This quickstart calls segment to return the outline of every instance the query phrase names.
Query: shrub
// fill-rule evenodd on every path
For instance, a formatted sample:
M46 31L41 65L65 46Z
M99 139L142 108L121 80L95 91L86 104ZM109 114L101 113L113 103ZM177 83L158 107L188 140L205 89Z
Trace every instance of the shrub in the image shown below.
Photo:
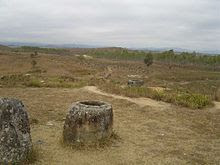
M147 53L145 59L144 58L144 63L148 66L152 65L153 63L153 57L152 53Z
M180 93L182 94L178 94L176 98L176 103L179 105L181 105L192 108L193 109L199 109L211 104L211 99L207 96L199 94L189 93Z
M114 94L124 95L130 97L146 97L154 99L159 101L160 100L166 102L172 103L178 105L191 108L192 109L200 109L205 107L209 105L212 105L211 98L205 95L193 93L190 93L185 91L175 90L171 90L167 91L167 90L162 91L158 91L150 88L144 87L129 87L121 88L120 86L109 83L104 84L106 85L102 85L102 89L103 87L107 92L116 93Z
M27 82L24 83L25 86L30 87L41 87L41 82L38 80L32 79L34 80L31 80Z

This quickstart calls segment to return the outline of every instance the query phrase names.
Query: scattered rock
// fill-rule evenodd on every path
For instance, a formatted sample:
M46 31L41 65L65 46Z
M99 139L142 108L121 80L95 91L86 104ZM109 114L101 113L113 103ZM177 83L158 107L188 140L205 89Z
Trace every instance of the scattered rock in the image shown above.
M32 75L28 73L24 75L28 77Z
M47 125L48 126L54 126L54 125L51 121L47 122L46 126Z
M110 104L104 102L98 101L85 101L81 102L77 102L71 106L71 107L66 117L65 124L64 123L63 137L65 142L69 142L90 143L94 143L98 141L99 140L110 137L112 133L113 118L113 114L112 107Z
M131 78L141 78L141 75L129 75L126 77Z
M186 85L191 83L187 81L183 81L178 83L181 85Z
M123 89L124 89L128 86L124 85L119 86Z
M82 56L86 59L93 59L93 57L85 54Z
M22 102L18 100L14 99L2 98L0 100L0 164L14 164L19 163L26 159L28 155L28 154L32 149L32 144L30 132L30 127L29 122L28 115L24 106Z
M170 88L158 87L148 87L148 89L151 89L158 92L162 92L172 90Z
M148 79L150 77L148 76L144 76L145 79Z
M3 80L7 77L5 76L1 76L0 79Z

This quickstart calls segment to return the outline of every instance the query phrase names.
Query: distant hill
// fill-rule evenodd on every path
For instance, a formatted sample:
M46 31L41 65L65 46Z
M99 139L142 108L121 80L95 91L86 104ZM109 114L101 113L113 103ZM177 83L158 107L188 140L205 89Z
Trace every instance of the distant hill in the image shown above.
M4 45L10 47L15 47L28 46L35 47L50 48L98 48L99 46L92 45L80 44L55 44L39 43L33 43L17 42L0 42L0 45Z
M137 48L137 50L149 51L160 52L171 50L173 50L178 53L178 52L182 53L180 52L187 52L191 53L195 51L195 52L203 54L214 55L220 54L220 50L193 50L189 49L177 48L170 47L158 48L151 47L147 48Z
M10 50L10 47L4 45L0 45L0 50Z
M117 49L121 47L102 46L98 45L78 44L56 44L38 43L34 43L16 42L1 42L0 40L0 45L5 46L5 48L14 47L29 46L33 47L50 48L87 48L95 48L110 49ZM178 53L179 52L187 52L191 53L194 51L196 51L198 53L211 55L215 55L219 54L220 56L220 50L195 50L179 48L171 47L166 47L158 48L154 47L138 48L132 47L134 48L129 48L127 49L134 50L150 51L157 52L161 52L169 50L171 50L171 49Z

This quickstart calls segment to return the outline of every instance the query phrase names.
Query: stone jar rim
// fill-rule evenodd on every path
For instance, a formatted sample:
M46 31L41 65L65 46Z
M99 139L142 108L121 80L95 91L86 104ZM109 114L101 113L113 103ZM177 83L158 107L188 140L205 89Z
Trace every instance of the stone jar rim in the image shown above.
M74 104L77 106L78 106L86 108L109 108L107 107L111 108L112 106L108 103L103 101L93 100L85 100L83 101L79 101Z

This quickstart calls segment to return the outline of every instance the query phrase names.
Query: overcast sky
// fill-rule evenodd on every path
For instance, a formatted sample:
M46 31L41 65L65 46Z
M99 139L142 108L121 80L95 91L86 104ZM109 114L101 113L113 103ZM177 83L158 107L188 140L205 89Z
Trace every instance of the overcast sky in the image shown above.
M219 49L220 45L220 0L0 0L0 41L32 42L61 44L68 43L114 46L135 47L176 47L197 50L205 50Z

